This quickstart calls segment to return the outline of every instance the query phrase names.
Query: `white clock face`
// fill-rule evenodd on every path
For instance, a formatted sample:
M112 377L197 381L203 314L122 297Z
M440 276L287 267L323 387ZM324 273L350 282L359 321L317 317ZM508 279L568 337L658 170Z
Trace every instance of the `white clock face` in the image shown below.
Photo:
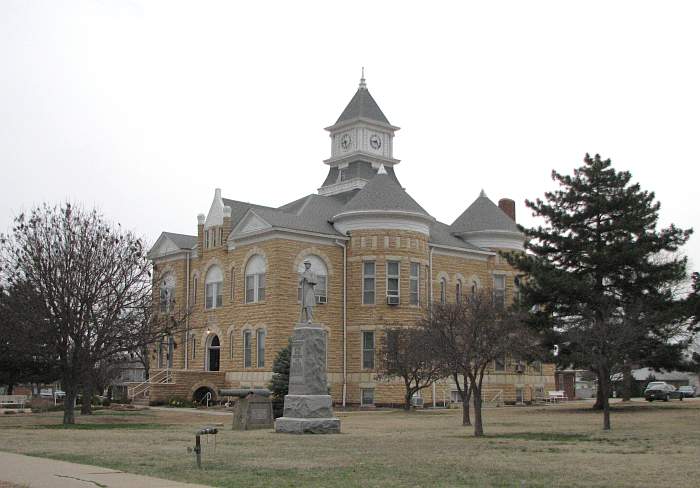
M349 134L344 134L341 138L340 143L341 147L343 150L347 150L350 146L351 142L351 138Z
M374 134L370 137L369 143L370 142L371 149L377 150L381 148L381 139L378 135Z

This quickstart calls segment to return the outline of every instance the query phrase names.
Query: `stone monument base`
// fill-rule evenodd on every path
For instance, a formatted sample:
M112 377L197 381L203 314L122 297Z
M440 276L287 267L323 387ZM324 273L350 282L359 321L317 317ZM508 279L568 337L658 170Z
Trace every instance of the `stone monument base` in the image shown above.
M340 420L337 418L303 418L281 417L275 420L275 432L281 433L304 434L319 434L340 433Z

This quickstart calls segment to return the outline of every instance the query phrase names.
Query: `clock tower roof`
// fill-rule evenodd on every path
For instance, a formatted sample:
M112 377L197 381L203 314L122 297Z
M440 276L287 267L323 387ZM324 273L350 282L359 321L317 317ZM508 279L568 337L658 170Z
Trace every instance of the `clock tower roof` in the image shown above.
M337 125L354 119L361 118L379 122L387 125L391 125L374 99L367 88L363 71L363 74L357 91L334 125Z

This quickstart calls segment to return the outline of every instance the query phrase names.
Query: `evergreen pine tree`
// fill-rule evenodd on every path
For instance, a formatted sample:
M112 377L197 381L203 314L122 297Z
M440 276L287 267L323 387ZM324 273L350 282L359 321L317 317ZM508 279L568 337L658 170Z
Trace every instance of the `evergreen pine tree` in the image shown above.
M272 400L274 413L276 418L281 416L284 402L284 398L288 393L290 369L291 345L289 345L280 350L273 364L273 375L268 387L272 392Z
M551 345L559 344L560 363L589 369L597 375L604 416L604 429L610 429L609 402L611 375L630 362L669 363L678 360L689 336L687 322L689 306L680 289L687 277L686 258L675 253L688 239L693 230L682 230L673 225L657 230L659 206L653 193L641 190L639 184L632 184L630 172L614 170L610 161L586 155L583 166L574 170L573 176L552 172L552 178L561 186L558 190L545 193L545 200L525 201L533 214L544 219L546 224L530 229L522 229L526 236L526 253L507 255L509 262L528 276L522 289L524 302L535 310L532 323L547 335Z

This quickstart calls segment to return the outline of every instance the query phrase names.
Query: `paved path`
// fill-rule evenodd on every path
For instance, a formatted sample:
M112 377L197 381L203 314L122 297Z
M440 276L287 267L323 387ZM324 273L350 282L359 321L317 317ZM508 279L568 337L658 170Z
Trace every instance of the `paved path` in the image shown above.
M202 485L189 484L132 474L106 468L28 456L5 452L0 452L0 487L4 486L3 481L16 484L22 487L41 488L206 488Z

